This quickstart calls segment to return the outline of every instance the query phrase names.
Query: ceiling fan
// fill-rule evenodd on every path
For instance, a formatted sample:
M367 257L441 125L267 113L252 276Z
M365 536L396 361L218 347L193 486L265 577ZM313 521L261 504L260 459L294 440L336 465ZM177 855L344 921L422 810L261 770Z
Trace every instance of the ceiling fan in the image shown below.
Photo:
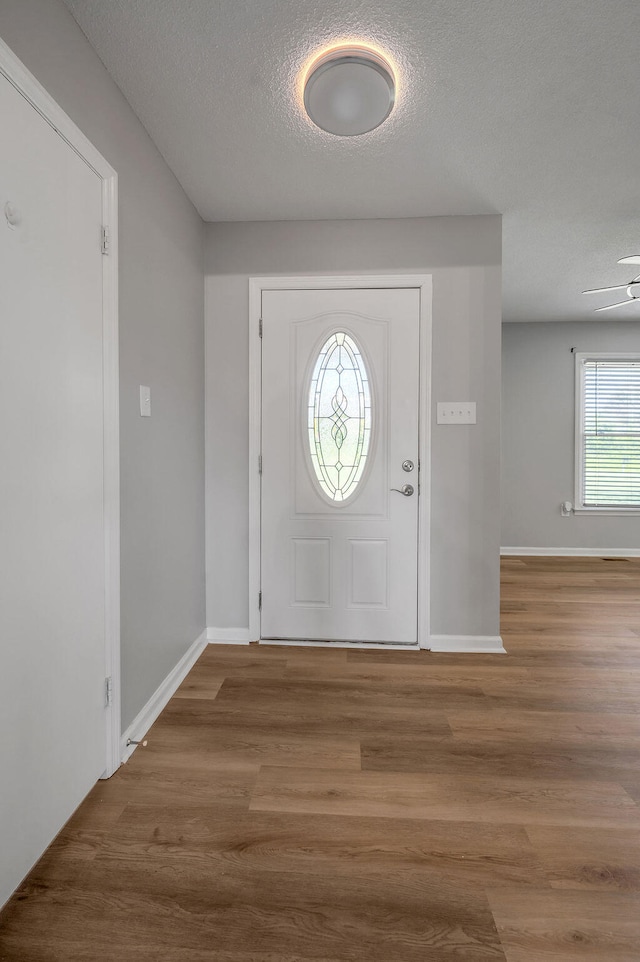
M624 289L626 288L628 298L623 301L595 309L595 312L608 311L628 304L636 300L640 300L640 274L624 284L583 291L582 293L589 294L600 293ZM617 263L625 265L640 264L640 254L636 255L631 255L620 258Z

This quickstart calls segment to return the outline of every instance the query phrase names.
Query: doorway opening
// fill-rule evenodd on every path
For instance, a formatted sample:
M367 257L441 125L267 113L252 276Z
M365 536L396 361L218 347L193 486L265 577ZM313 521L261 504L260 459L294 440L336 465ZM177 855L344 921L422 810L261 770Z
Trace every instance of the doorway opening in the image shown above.
M429 540L431 297L431 275L367 275L357 276L254 278L250 281L250 466L250 638L272 644L429 647Z

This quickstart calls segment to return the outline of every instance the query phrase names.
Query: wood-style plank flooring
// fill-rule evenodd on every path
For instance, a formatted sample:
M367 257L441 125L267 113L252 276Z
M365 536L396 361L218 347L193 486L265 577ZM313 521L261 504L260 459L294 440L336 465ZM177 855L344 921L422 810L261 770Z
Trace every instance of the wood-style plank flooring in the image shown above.
M508 655L463 655L253 646L210 646L149 733L148 741L111 780L97 785L0 915L0 961L5 962L480 962L638 962L640 958L640 560L510 558L503 561L503 636Z

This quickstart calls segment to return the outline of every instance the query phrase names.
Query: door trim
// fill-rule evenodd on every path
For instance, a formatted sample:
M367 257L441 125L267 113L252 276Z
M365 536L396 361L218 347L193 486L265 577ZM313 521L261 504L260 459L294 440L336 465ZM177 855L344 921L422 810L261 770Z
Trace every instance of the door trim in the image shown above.
M102 260L103 302L103 416L104 438L104 521L105 543L105 679L111 678L111 700L105 711L105 742L103 779L112 775L120 765L120 521L119 420L118 287L118 193L117 174L75 124L6 44L0 38L0 72L58 134L98 176L102 183L102 224L109 229L109 252ZM96 236L96 246L101 242Z
M262 386L261 369L260 321L262 310L262 292L268 290L366 289L417 289L420 294L420 385L419 420L420 495L418 517L418 647L428 649L430 645L430 580L429 576L430 528L431 448L430 442L431 406L432 300L432 275L423 273L392 274L260 276L249 279L249 488L249 635L252 640L260 640L260 614L258 603L260 584L261 495L259 465L261 446ZM330 642L326 647L338 647L338 643ZM322 642L309 642L319 648Z

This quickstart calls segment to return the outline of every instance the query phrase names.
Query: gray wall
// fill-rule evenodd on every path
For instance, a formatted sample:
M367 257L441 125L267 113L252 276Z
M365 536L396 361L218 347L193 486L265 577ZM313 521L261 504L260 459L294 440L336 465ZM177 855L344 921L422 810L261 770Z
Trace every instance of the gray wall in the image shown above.
M0 35L117 171L119 176L120 260L120 335L122 514L122 721L125 728L204 627L204 471L202 222L128 104L60 0L0 0ZM152 391L152 418L139 418L138 385L149 384Z
M611 549L640 548L640 517L560 516L560 503L566 500L574 502L575 360L571 351L640 352L640 323L635 321L611 321L606 322L505 324L503 328L502 467L502 546L512 547Z
M248 579L248 434L249 412L248 363L248 277L265 274L430 272L434 278L432 398L436 400L477 400L479 421L475 428L436 426L434 417L432 440L431 630L433 634L499 635L499 459L501 218L490 216L373 221L268 222L207 225L206 232L207 524L207 620L210 627L247 627L249 618Z

